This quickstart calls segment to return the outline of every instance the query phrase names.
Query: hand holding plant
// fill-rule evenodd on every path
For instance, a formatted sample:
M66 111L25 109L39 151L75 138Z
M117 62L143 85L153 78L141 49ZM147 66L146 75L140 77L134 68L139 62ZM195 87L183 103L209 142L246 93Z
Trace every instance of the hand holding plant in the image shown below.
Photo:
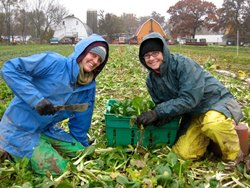
M139 126L142 124L144 125L144 127L156 121L158 118L157 114L155 110L149 110L151 111L144 112L140 115L137 117L136 121L136 125Z

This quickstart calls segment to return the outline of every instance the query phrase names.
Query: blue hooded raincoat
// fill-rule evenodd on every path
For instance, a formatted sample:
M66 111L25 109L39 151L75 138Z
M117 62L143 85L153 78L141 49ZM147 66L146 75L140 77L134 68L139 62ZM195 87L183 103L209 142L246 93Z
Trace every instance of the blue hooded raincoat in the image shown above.
M237 123L242 117L242 112L239 105L236 101L233 96L220 82L207 72L198 64L191 59L178 54L171 54L167 45L163 37L159 33L153 32L145 37L140 46L139 53L139 57L141 64L149 70L146 82L148 90L152 98L156 105L155 110L159 118L187 115L188 119L194 115L198 115L206 112L210 110L214 110L222 113L227 117L233 118ZM163 51L164 61L160 68L160 75L159 75L146 65L145 61L142 55L141 48L144 42L149 39L159 40L163 45Z
M75 47L74 51L69 57L65 57L57 53L49 52L38 54L27 57L14 58L6 62L3 66L1 71L2 77L14 93L15 97L5 112L0 123L0 149L4 150L13 155L19 157L31 157L33 149L38 143L40 135L44 134L53 138L70 142L72 141L72 136L84 146L88 146L87 132L88 132L91 122L94 107L96 84L95 80L86 85L82 86L76 85L79 72L79 67L76 60L78 56L86 51L88 46L96 42L103 43L107 50L107 54L104 61L94 72L95 77L99 74L107 62L109 50L107 42L99 35L94 34L89 37L78 42ZM85 112L58 111L55 115L41 116L35 109L36 104L46 97L53 105L65 105L81 103L88 103L88 108ZM70 119L68 124L70 133L66 133L63 129L58 126L57 123L68 118Z

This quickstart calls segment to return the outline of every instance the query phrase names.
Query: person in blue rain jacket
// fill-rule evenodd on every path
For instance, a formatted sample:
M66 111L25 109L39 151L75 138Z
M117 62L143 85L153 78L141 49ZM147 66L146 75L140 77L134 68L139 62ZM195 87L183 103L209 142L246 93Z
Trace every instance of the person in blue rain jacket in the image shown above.
M75 45L74 51L70 56L66 57L54 52L47 52L33 55L26 57L20 57L9 60L3 64L1 71L1 75L3 79L13 92L15 96L6 110L0 122L0 155L7 152L15 161L25 157L30 159L31 168L36 172L40 174L45 174L49 171L50 173L58 175L64 172L66 169L68 161L64 156L72 157L76 155L77 151L82 150L89 145L87 134L90 127L94 107L96 87L95 79L104 67L108 59L109 53L109 47L107 42L100 36L96 34L92 35L80 41ZM88 107L86 111L82 112L65 111L56 111L54 106L61 105L70 105L79 103L87 103ZM69 133L62 129L58 123L68 118Z

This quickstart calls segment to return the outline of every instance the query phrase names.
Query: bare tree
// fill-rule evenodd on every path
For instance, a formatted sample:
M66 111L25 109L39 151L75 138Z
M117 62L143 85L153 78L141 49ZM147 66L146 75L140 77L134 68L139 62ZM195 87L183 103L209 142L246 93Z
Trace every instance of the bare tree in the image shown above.
M30 16L32 24L33 24L36 34L36 38L40 38L42 41L41 35L43 27L45 23L45 16L43 11L42 8L41 8L39 3L38 3L36 8L31 11L31 16Z
M220 14L220 23L225 30L226 31L225 36L225 38L230 39L228 40L236 41L237 36L237 32L239 32L241 37L242 42L246 40L246 41L250 40L246 38L243 36L249 35L249 22L246 21L249 20L249 16L250 1L248 0L224 0L224 2L221 9L219 10Z
M149 19L152 17L150 16L143 16L139 18L139 21L140 25L141 25Z
M29 29L29 19L28 14L26 10L28 10L28 4L26 0L25 0L21 2L20 1L19 8L15 13L15 17L14 34L17 35L21 35L22 37L22 42L26 43L26 36L28 35Z
M4 35L6 30L5 23L5 14L0 12L0 26L1 24L0 31L0 42L2 40L2 36Z
M247 0L247 3L245 7L245 13L243 14L243 18L244 20L242 24L242 31L240 32L241 34L242 41L245 43L250 43L250 23L249 25L250 21L250 10L249 12L250 6L250 0Z
M66 9L66 8L61 5L55 0L50 0L46 1L42 0L35 0L33 6L31 13L32 17L32 21L36 29L36 36L41 39L40 40L41 44L43 40L47 40L46 35L49 31L50 28L54 25L59 23L68 13Z
M123 13L123 16L122 14L121 18L123 22L124 29L123 33L132 34L134 34L138 28L139 26L139 21L137 17L133 14L129 14Z
M161 26L166 33L169 33L169 28L167 22L165 21L165 17L163 16L161 16L161 14L154 11L153 11L151 15L151 17L157 21Z
M12 26L14 25L13 22L14 13L18 7L20 2L24 1L22 0L0 0L0 2L3 8L3 12L5 15L6 34L8 36L9 40L8 40L10 44L11 35L12 36L13 34L13 30Z
M116 38L116 35L121 33L124 31L123 27L123 22L121 18L116 16L116 15L110 13L104 14L104 12L105 11L101 10L98 15L99 17L99 24L98 22L99 27L99 31L102 35L106 35L108 41L111 42Z

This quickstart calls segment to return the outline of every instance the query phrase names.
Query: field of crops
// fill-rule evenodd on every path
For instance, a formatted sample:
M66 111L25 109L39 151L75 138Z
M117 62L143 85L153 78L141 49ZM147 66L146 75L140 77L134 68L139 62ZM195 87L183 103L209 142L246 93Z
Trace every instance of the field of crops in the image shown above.
M140 64L138 58L138 46L134 45L132 46L112 45L110 48L110 57L106 66L97 78L97 91L95 107L91 129L89 132L89 137L94 143L75 158L71 159L68 169L61 177L54 177L49 173L44 177L34 174L28 167L28 160L24 159L19 163L13 163L7 159L0 164L0 187L20 187L24 188L35 187L110 187L123 188L131 187L135 188L172 187L198 187L202 188L209 187L213 188L222 187L250 187L250 174L247 174L243 164L239 164L235 166L232 162L221 161L215 158L212 153L207 153L203 159L198 161L184 161L180 159L172 152L170 147L160 144L153 147L146 148L139 145L135 146L119 147L108 147L105 131L104 115L105 105L108 99L116 99L120 100L131 99L137 96L146 98L149 97L145 85L146 70ZM236 47L205 47L183 46L175 45L169 47L173 53L180 53L189 56L201 64L221 81L235 96L242 106L244 114L243 122L250 125L250 93L244 80L250 76L250 48L240 48L237 54ZM19 56L25 56L44 51L56 51L66 56L72 53L74 47L66 45L35 45L33 46L0 46L0 68L2 63L11 58ZM0 78L0 119L13 95L4 82ZM234 78L224 74L219 74L215 71L219 69L223 69L235 74ZM67 129L67 119L61 123Z

